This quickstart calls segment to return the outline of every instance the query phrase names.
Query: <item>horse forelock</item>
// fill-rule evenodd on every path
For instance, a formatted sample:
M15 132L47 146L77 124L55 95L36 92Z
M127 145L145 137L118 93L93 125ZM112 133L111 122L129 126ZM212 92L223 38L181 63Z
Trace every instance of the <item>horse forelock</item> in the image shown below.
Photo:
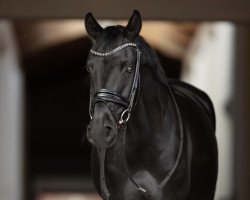
M96 41L93 47L93 49L97 50L101 52L105 52L110 51L123 44L125 39L124 36L124 27L119 25L120 26L109 26L105 28L100 36Z

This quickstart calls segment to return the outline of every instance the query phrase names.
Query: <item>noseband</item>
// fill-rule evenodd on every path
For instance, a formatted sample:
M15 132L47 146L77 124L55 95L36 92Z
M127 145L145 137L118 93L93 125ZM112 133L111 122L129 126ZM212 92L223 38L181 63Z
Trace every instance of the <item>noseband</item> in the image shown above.
M134 77L128 100L115 92L105 88L99 89L94 95L94 96L93 100L90 100L90 104L89 111L90 117L92 120L93 112L93 107L94 109L96 103L101 102L105 103L115 119L119 125L125 124L129 120L131 113L132 108L134 107L135 101L135 97L137 89L138 89L139 81L140 73L139 75L140 59L140 54L141 54L139 49L135 43L127 43L125 44L120 46L106 53L97 52L92 49L91 48L90 53L94 54L95 56L104 57L111 56L125 48L129 47L133 47L136 49L137 55L136 65L135 70ZM125 108L120 117L117 117L117 115L113 107L110 103L114 103L124 107Z

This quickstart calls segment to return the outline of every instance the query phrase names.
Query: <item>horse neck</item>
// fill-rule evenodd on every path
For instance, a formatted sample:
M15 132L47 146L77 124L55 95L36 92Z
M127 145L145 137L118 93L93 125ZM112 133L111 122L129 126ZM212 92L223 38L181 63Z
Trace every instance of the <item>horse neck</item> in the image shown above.
M132 114L131 123L129 128L134 141L142 142L143 139L146 142L158 142L156 138L162 137L166 138L171 137L172 132L168 133L164 131L168 125L166 122L167 120L170 125L175 123L172 121L171 116L174 112L170 93L166 86L156 80L151 71L150 67L141 66L141 71L140 96L137 104Z

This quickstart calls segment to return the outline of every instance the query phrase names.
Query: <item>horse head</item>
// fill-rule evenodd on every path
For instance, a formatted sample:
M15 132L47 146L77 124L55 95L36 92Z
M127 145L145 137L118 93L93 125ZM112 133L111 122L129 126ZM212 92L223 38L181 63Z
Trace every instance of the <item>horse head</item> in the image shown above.
M93 41L93 45L89 55L86 67L90 76L90 102L89 111L91 120L87 132L87 137L90 142L98 148L106 149L114 145L117 138L119 127L127 123L129 119L131 111L135 105L135 97L138 89L139 79L140 53L136 40L140 32L142 24L140 13L135 10L126 26L111 26L104 28L101 27L91 13L88 13L85 18L85 25L87 32Z

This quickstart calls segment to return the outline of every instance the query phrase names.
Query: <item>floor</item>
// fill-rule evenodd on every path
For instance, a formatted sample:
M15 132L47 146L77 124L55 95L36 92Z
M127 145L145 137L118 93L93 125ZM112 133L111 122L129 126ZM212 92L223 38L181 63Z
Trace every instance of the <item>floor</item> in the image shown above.
M92 193L42 193L37 195L37 200L101 200L101 199L98 194Z

